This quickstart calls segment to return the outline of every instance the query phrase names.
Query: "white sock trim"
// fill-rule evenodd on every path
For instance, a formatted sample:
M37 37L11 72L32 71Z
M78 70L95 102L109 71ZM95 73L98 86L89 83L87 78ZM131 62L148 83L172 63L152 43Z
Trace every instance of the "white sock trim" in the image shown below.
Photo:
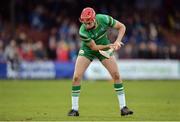
M126 106L125 94L124 93L122 94L118 94L118 98L119 104L120 109L121 109L125 106Z
M72 96L72 108L73 110L77 110L78 112L79 104L79 97L77 96Z

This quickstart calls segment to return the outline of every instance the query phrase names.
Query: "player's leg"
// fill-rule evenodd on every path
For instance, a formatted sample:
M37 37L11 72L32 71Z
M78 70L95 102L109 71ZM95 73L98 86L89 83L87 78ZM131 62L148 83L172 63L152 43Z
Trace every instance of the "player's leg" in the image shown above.
M68 116L79 116L78 110L79 106L79 97L81 86L81 79L85 71L91 62L89 59L83 56L78 56L76 61L74 73L72 84L72 109L68 114Z
M112 55L109 59L105 59L102 61L101 61L102 63L109 72L111 75L113 79L114 83L114 88L116 92L118 97L119 105L121 111L121 115L124 115L133 114L133 112L129 110L126 106L125 94L124 89L122 82L122 80L119 73L118 68L115 57L113 56Z

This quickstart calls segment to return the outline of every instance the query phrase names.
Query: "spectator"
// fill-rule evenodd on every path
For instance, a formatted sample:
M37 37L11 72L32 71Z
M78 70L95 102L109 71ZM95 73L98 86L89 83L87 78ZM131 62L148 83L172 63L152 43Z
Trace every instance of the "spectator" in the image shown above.
M45 24L43 16L44 12L44 7L40 5L38 6L37 6L35 10L31 13L30 19L30 23L31 27L35 28L39 30L42 30L44 28Z
M24 60L30 61L37 60L44 60L48 57L49 60L63 60L67 61L74 60L74 58L77 54L77 48L79 48L79 41L78 27L80 23L78 21L79 12L84 6L84 4L80 4L71 0L57 0L31 1L27 2L22 0L20 1L16 1L15 8L16 31L14 36L13 34L10 22L5 13L0 14L0 39L3 43L3 47L6 49L11 41L16 36L16 47L18 47L18 56ZM157 0L153 0L153 2L141 0L128 1L122 0L124 1L113 0L110 2L106 0L101 4L98 3L95 7L95 8L99 14L99 12L112 15L116 19L122 21L126 26L127 30L123 40L125 44L118 53L119 58L126 58L130 59L135 58L152 59L179 59L179 48L180 28L179 19L180 13L178 9L178 4L173 0L169 5L167 1ZM117 30L109 30L109 38L111 41L115 41ZM64 40L63 45L67 46L60 46L59 41L57 45L57 40ZM3 9L10 7L7 5L3 5ZM1 49L1 54L2 56L3 49ZM71 7L74 2L75 6ZM129 5L129 2L133 4ZM7 9L7 10L9 14L9 9ZM42 40L39 43L38 40ZM176 45L174 46L169 46L170 45Z
M58 45L57 48L56 52L57 54L57 61L69 61L69 50L67 44L64 40L60 40L62 41L59 41L57 45Z
M33 45L29 42L30 43L26 42L22 42L20 46L21 46L19 49L20 55L22 59L22 60L29 61L33 61L35 58L33 50L32 46L33 48Z
M169 58L172 59L179 59L179 56L178 51L176 45L171 45L170 47L169 54Z
M65 39L66 40L68 36L69 31L69 27L68 23L69 25L69 20L68 19L64 19L61 26L59 28L59 35L60 39Z
M2 40L0 40L0 63L1 63L6 61L4 53L4 46Z
M20 62L21 61L19 55L18 48L16 44L16 41L15 40L11 40L9 45L5 48L5 57L8 62L10 67L8 68L11 70L11 74L9 74L10 76L8 77L16 78L20 77L18 75L18 73Z
M55 37L51 37L49 41L49 45L47 49L47 51L48 59L52 60L56 60L57 56L56 55L56 48L57 48L56 44L57 46L56 39Z
M159 57L158 51L158 47L157 47L156 43L155 43L151 41L152 42L149 42L147 47L148 49L148 57L146 58L151 59L158 59Z
M42 41L39 41L35 43L34 47L34 51L35 59L38 60L43 60L47 59L46 52L43 45Z
M74 43L70 43L69 48L69 52L70 60L74 62L76 61L76 59L78 51Z
M144 59L148 58L148 53L147 46L145 42L141 42L138 49L138 58Z

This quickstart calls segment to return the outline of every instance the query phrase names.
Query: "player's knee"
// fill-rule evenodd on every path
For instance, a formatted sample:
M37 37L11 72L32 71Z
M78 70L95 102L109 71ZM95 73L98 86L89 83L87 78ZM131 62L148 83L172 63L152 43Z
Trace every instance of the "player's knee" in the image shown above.
M81 77L79 76L81 75L74 75L73 80L73 82L80 82Z
M114 81L119 81L120 80L120 76L118 72L114 72L112 77Z
M73 80L72 84L75 85L80 85L80 77L77 75L76 74L73 78Z

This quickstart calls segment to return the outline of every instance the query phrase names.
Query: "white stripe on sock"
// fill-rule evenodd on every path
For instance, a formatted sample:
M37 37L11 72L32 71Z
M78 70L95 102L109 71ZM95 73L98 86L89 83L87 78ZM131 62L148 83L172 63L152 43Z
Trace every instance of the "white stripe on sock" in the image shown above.
M119 90L125 89L122 87L120 88L115 88L116 91Z

